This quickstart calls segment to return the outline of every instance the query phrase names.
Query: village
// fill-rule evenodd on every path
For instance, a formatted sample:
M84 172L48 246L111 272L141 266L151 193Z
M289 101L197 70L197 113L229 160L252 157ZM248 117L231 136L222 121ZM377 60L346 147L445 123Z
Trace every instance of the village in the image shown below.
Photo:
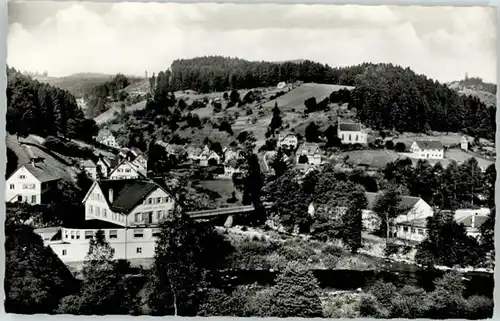
M87 253L89 240L101 228L115 251L116 259L139 260L154 258L155 239L160 223L173 215L174 211L182 208L175 196L155 173L148 171L148 155L134 146L121 147L110 130L103 128L95 138L96 146L105 146L115 152L113 157L97 155L97 162L87 159L80 162L78 168L94 181L83 200L85 211L85 222L80 226L63 227L59 226L42 227L36 230L63 262L83 262ZM470 150L471 139L461 135L459 143L445 145L438 139L414 138L408 146L396 139L396 147L390 138L371 137L362 124L338 118L336 135L342 147L356 146L356 151L369 150L368 141L381 140L382 152L398 155L397 159L424 160L442 163L446 166L455 155L475 157L480 160L479 167L483 173L492 161L488 156L477 157L478 153ZM324 152L318 143L306 142L293 132L285 130L276 134L277 140L276 149L262 152L263 171L272 172L270 164L276 155L277 150L287 150L286 160L303 176L315 171L321 171L322 165L333 160L337 169L346 172L351 172L356 169L375 174L379 169L371 163L334 161L340 158L340 153ZM164 149L163 158L174 157L193 167L202 168L216 168L214 179L232 187L232 175L243 172L238 163L243 157L241 147L227 146L217 153L206 144L202 147L174 144L159 140L154 143ZM7 180L6 200L10 202L23 202L34 205L47 203L46 197L61 178L51 172L40 158L33 158L29 163L21 165ZM404 213L394 219L390 234L395 242L414 246L425 239L428 234L426 218L433 216L435 209L418 196L402 195L400 207L405 209ZM455 209L454 214L456 221L465 225L469 236L480 238L479 228L491 211L487 208L476 207ZM377 193L366 192L368 206L363 211L363 227L365 232L373 232L379 227L380 221L373 209ZM233 211L224 211L219 215L224 216L225 227L231 227L232 222L225 217L238 215L241 207L235 205ZM314 203L310 203L308 213L314 215Z

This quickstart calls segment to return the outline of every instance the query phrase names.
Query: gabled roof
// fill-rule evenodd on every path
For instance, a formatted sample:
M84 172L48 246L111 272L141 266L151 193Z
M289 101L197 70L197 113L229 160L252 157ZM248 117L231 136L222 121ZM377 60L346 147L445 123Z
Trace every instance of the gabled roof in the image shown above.
M340 131L354 131L358 132L361 131L361 125L357 123L341 123L338 125Z
M319 144L315 143L311 143L305 142L307 143L303 143L299 148L297 152L297 154L302 154L309 155L311 156L316 154L319 153Z
M170 194L164 187L150 180L132 179L128 179L124 180L102 180L96 183L100 188L103 193L105 198L109 205L111 210L115 212L128 213L134 209L138 205L152 192L159 188ZM109 190L113 190L113 201L110 203L109 194Z
M483 215L469 215L468 216L460 218L461 219L457 220L457 223L462 223L467 228L478 228L487 220L487 216ZM475 216L474 219L474 226L472 226L472 224L473 216Z
M59 180L60 178L50 171L47 165L43 163L35 163L34 165L31 163L27 163L29 164L24 164L19 167L18 170L22 167L26 168L26 170L30 172L40 183L52 181Z
M415 142L420 149L425 150L440 150L444 149L444 147L440 141L430 140L416 140Z
M108 176L111 176L122 164L127 163L128 163L131 168L141 177L146 178L143 174L140 173L139 169L135 166L129 161L127 159L123 159L121 162L112 169Z
M401 209L409 209L413 208L418 201L422 199L418 197L407 196L403 196L402 195L401 200L399 205ZM372 210L375 204L377 197L379 193L366 192L365 194L367 199L368 205L368 209Z
M291 132L280 132L278 135L278 137L280 141L286 138L286 137L291 136L296 137L296 134Z

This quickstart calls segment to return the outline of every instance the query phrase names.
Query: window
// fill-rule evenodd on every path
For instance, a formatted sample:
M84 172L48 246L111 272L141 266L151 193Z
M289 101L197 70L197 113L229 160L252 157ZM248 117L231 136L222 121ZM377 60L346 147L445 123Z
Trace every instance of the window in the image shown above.
M134 230L134 238L142 238L144 235L143 230L141 229L139 230Z
M74 239L75 237L75 231L71 231L70 233L71 235L71 239Z
M156 204L160 204L161 202L161 197L157 197L156 202Z
M17 200L18 202L22 202L22 196L20 195L18 195Z
M168 212L168 216L171 216L173 213L173 209L169 209Z
M355 136L355 141L358 141L358 135Z
M408 227L406 226L404 226L403 229L404 232L408 232Z
M414 234L416 233L416 229L415 228L411 228L411 233Z
M10 184L9 187L11 190L15 189L15 185L14 184Z
M100 216L100 208L96 206L96 216Z
M91 239L93 236L93 231L85 231L85 239Z
M349 141L351 141L351 134L349 134Z
M135 216L135 221L138 222L142 221L142 213L136 213Z
M141 252L142 254L142 248L141 247L137 247L136 249L136 253L140 254Z
M160 229L154 229L152 232L152 236L154 237L158 237L160 234Z
M104 208L103 211L103 217L105 217L106 219L107 215L107 209Z
M80 239L80 232L78 231L76 231L76 239Z
M109 238L112 239L116 239L117 237L117 230L110 230L109 233Z
M62 250L62 254L63 256L67 255L67 250L65 249Z
M130 173L132 171L128 168L126 169L125 170L126 173Z
M153 199L152 198L148 198L148 204L153 204Z
M24 179L27 177L24 175L20 175L19 177L20 179Z
M424 230L422 229L418 229L418 234L420 235L424 235Z
M36 195L32 195L31 198L31 202L32 204L36 203L37 199L36 200Z
M344 134L342 134L342 140L344 140Z
M156 216L158 220L162 218L163 218L163 211L159 210L161 211L157 211L157 215Z
M89 213L92 214L93 214L93 206L91 205L89 205Z

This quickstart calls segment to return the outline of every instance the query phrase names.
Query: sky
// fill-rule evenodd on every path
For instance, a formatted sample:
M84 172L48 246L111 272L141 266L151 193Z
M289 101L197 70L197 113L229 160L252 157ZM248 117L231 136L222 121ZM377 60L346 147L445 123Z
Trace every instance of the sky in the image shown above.
M496 30L495 9L486 7L446 7L323 5L234 4L124 3L56 2L9 2L8 64L18 69L33 71L48 71L49 75L59 77L81 72L94 72L110 74L120 73L142 76L146 70L151 74L168 68L173 60L208 55L218 55L236 57L252 60L279 61L301 59L308 59L334 66L356 65L365 62L388 62L410 68L418 73L443 82L462 79L465 75L480 77L487 81L496 83Z

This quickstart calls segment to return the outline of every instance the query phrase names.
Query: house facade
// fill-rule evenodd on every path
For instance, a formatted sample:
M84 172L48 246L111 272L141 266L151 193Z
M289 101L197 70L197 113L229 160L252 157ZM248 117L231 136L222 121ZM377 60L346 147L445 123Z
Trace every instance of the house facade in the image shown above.
M120 147L116 141L116 139L113 134L109 130L105 129L103 129L99 131L96 141L100 143L107 146L114 148L120 148Z
M429 140L417 140L412 143L411 148L412 157L419 159L444 159L444 147L441 142L437 141Z
M397 227L401 223L420 219L424 219L434 214L434 211L432 207L422 199L418 197L406 196L402 196L399 204L402 214L395 218L393 222L397 229L393 231L394 236L403 238L404 236L405 229ZM363 225L366 230L373 231L377 230L379 227L381 222L379 216L375 213L373 209L376 203L378 195L377 193L365 192L368 204L366 209L362 211L362 215Z
M58 177L53 174L43 162L38 162L33 159L31 163L21 165L6 181L6 185L5 198L6 202L17 203L15 202L33 204L44 204L46 195L51 191L57 188Z
M342 144L358 144L367 145L367 133L364 132L360 124L356 123L343 123L339 121L337 128L337 136L340 140Z
M302 144L299 148L296 153L296 162L297 164L301 164L308 163L306 164L316 165L320 165L321 163L321 151L318 144L314 143L307 143L307 142ZM308 161L304 162L304 160Z
M295 150L297 148L298 144L298 139L296 135L288 132L289 133L280 133L278 134L277 147L280 148L284 148L291 149Z
M133 165L130 161L126 160L122 160L116 167L109 172L108 179L114 180L131 179L145 178L146 177L140 169Z
M148 180L103 180L94 182L83 201L85 205L85 222L78 226L61 227L59 237L50 236L44 231L44 239L63 262L74 262L83 261L88 251L90 240L98 230L102 230L108 242L115 252L115 259L131 259L150 258L154 257L155 241L159 231L158 226L160 222L173 216L175 210L178 206L176 199L171 193L158 184Z

